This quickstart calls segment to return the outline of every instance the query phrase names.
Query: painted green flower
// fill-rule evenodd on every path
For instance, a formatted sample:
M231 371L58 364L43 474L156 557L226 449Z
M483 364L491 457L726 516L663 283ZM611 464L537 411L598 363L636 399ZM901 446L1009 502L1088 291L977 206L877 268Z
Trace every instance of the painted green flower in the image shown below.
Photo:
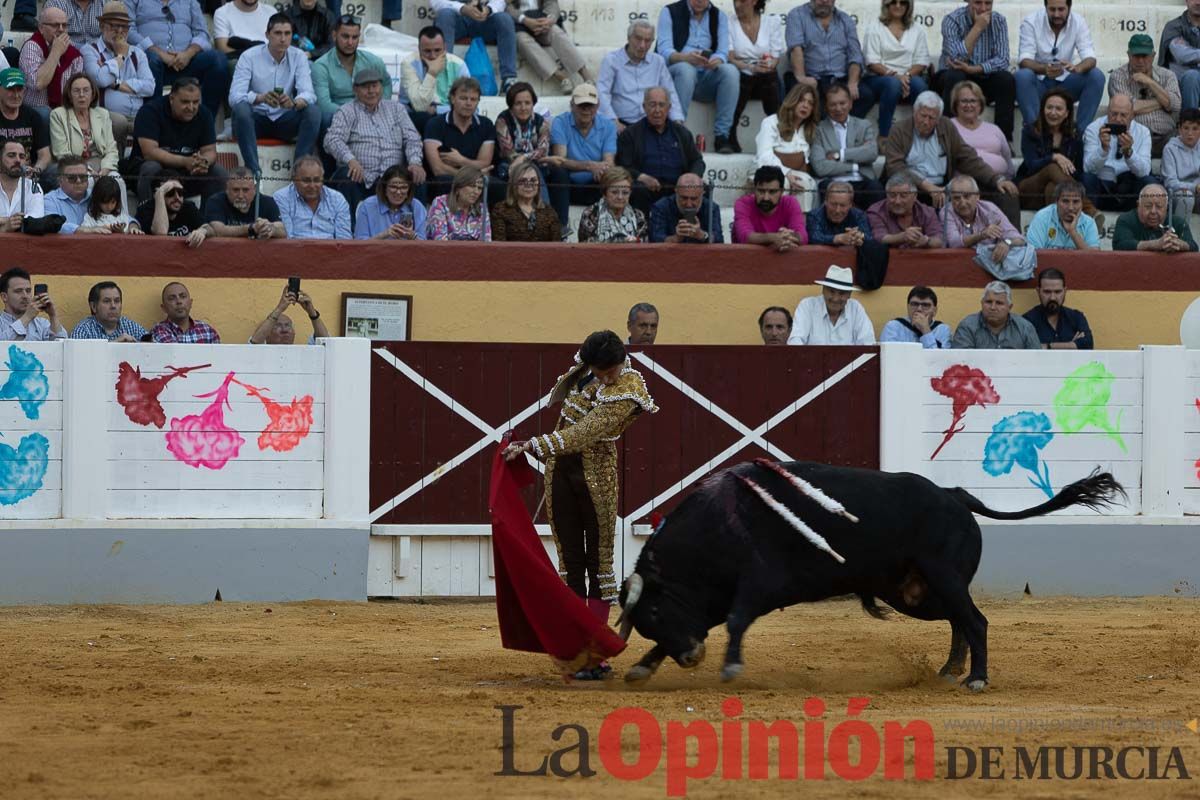
M1090 425L1103 431L1120 446L1123 452L1127 452L1127 447L1120 433L1120 426L1123 409L1117 413L1115 422L1110 421L1108 405L1111 401L1112 387L1115 376L1098 360L1083 365L1067 376L1054 399L1057 425L1065 433L1076 433Z

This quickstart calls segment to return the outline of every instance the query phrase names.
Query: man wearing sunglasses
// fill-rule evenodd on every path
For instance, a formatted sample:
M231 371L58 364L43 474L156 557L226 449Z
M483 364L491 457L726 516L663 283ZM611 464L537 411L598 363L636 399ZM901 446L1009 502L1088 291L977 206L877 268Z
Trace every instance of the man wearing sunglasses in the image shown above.
M170 172L162 172L159 177L160 183L155 191L153 199L139 206L135 217L142 230L148 234L160 236L189 237L200 229L203 223L199 209L189 201L185 200L183 185L178 174ZM202 237L198 243L189 239L189 244L196 246L203 241Z
M1044 8L1028 15L1020 25L1019 64L1015 77L1017 101L1024 120L1036 120L1041 98L1051 88L1063 89L1080 103L1076 120L1077 129L1085 129L1094 119L1104 92L1105 76L1096 66L1096 53L1087 23L1081 16L1072 14L1072 0L1044 0Z
M81 156L69 155L58 160L58 174L59 188L46 195L44 205L46 215L56 214L63 216L66 221L59 232L63 234L71 234L76 232L86 216L90 197L89 177L86 163Z
M127 0L126 4L133 18L128 41L147 53L155 80L155 96L161 95L164 85L173 84L179 76L189 76L198 79L205 108L215 118L227 95L229 83L228 60L225 54L214 49L208 31L208 26L198 0Z

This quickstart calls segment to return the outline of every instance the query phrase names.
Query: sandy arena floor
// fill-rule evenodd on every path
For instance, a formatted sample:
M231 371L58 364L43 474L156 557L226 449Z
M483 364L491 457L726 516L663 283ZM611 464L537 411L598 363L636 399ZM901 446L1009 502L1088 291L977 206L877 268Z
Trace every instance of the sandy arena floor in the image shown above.
M934 730L937 778L930 782L883 780L882 767L867 781L781 781L773 764L769 781L690 781L688 796L933 797L1094 797L1107 790L1122 798L1200 797L1200 736L1184 726L1200 714L1200 599L1179 598L1081 600L1032 598L978 603L990 619L992 688L978 696L942 683L934 674L948 652L948 625L902 619L871 621L850 601L794 608L761 620L747 636L745 677L730 686L716 680L724 634L710 636L709 661L689 674L668 663L642 691L627 690L623 681L566 685L554 675L547 658L500 650L491 603L258 605L228 602L199 607L53 607L0 609L0 798L551 798L665 798L667 760L641 782L621 782L607 773L596 752L604 715L624 706L644 706L661 722L708 720L720 731L722 700L735 695L746 704L742 719L806 721L803 702L813 695L827 702L826 737L843 720L848 696L870 697L864 718L879 730L885 720L927 719ZM1178 747L1191 781L1012 780L1015 746L1056 745L1159 746L1161 771L1171 747ZM564 722L587 728L594 778L495 777L502 767L500 704L517 705L515 767L528 771L552 751L576 742L575 732L552 742L550 732ZM946 780L946 747L1005 747L1003 780ZM635 636L632 648L615 661L619 673L647 647ZM627 727L625 759L635 758L633 729ZM1058 725L1059 730L1016 731L1034 725ZM1146 766L1138 754L1128 769Z

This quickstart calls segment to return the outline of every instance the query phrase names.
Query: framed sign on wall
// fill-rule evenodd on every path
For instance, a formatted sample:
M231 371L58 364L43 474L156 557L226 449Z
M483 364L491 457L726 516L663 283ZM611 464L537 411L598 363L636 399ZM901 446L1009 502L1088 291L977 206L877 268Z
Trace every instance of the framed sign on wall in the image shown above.
M397 341L407 341L411 339L412 314L412 295L342 293L342 336Z

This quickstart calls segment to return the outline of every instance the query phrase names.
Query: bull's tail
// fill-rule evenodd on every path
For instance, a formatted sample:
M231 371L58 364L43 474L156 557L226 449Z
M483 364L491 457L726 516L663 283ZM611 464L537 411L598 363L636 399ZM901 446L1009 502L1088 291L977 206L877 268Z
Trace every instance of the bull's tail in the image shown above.
M890 618L890 611L878 605L874 596L867 594L857 594L863 609L866 613L874 618L881 620L886 620Z
M1021 511L1005 512L992 510L971 494L962 488L947 489L950 495L972 512L990 518L1000 520L1019 520L1043 515L1072 506L1079 505L1098 511L1114 504L1118 496L1125 499L1127 495L1121 484L1109 472L1100 472L1097 468L1087 477L1067 485L1053 497L1044 503Z

